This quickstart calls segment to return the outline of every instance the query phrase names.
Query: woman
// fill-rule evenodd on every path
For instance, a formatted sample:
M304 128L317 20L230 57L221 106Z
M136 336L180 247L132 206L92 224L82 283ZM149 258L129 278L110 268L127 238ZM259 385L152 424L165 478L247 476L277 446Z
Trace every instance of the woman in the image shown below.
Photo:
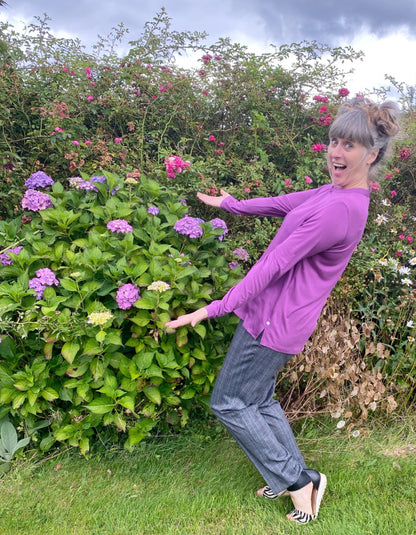
M368 181L370 173L382 159L398 129L399 110L395 103L388 102L378 105L362 98L355 98L341 106L330 129L327 161L332 183L315 189L274 197L238 201L222 189L219 198L198 193L198 198L207 205L221 208L236 214L280 217L284 219L278 232L264 253L243 279L221 299L167 323L165 327L176 328L233 312L241 319L212 393L210 406L213 412L224 424L266 481L267 486L257 492L260 497L273 498L284 493L290 493L294 508L286 517L302 525L316 518L326 486L326 475L307 468L285 416L279 404L273 397L277 373L293 355L299 353L312 333L327 298L343 272L363 234L368 214L370 191Z

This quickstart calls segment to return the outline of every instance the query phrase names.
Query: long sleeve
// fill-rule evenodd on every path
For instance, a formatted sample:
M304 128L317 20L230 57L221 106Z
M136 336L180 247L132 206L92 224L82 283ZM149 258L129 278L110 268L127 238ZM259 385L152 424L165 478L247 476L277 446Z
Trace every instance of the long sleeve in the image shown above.
M206 307L209 318L223 315L233 311L249 302L266 289L273 279L280 278L298 263L304 259L332 249L343 242L347 232L349 219L348 208L343 201L333 203L320 213L316 213L313 217L305 220L296 228L287 235L282 227L283 240L276 244L272 243L263 255L242 280L226 294L222 300L214 301ZM270 212L264 215L271 215Z
M262 198L255 198L239 201L230 195L223 200L220 207L229 212L241 215L256 215L278 217L284 217L295 208L316 195L321 188L291 193L279 196ZM329 186L324 186L324 188Z

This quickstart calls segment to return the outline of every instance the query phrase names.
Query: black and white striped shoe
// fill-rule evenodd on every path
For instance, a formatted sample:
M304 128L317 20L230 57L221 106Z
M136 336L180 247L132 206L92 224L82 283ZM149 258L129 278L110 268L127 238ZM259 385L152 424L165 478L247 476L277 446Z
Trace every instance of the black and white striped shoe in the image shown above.
M306 524L315 519L316 519L317 515L318 514L311 514L305 513L295 508L289 513L290 517L291 520L294 521L299 524Z
M281 493L275 494L269 486L267 486L262 489L257 490L257 496L272 500L276 499L278 497L285 496L289 495L288 491L284 490Z

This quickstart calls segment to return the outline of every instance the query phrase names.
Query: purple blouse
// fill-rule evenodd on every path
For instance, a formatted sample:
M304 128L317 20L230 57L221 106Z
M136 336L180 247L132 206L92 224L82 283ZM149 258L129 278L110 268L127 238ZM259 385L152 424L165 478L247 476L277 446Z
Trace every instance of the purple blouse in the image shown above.
M329 184L315 189L269 198L256 198L240 201L230 196L222 201L221 208L235 214L268 216L284 218L279 230L262 256L241 281L229 291L222 299L211 302L206 308L209 319L233 312L242 319L245 328L255 339L263 332L261 344L280 352L292 354L299 353L314 330L323 307L330 293L342 274L363 234L368 214L370 191L361 188L341 189Z

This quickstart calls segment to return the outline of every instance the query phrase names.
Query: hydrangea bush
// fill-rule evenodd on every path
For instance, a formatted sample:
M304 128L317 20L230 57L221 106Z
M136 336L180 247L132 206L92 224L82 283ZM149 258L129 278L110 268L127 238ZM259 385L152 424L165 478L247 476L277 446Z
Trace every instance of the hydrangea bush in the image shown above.
M28 180L29 187L49 188L48 192L29 189L48 198L48 203L21 204L26 211L21 217L8 222L0 221L0 233L4 247L1 252L0 279L0 418L8 415L30 427L47 423L38 436L40 448L46 451L57 441L79 446L84 453L89 450L91 439L103 431L122 433L127 447L139 443L160 420L175 426L185 426L192 408L206 404L234 325L233 320L209 322L167 333L164 326L169 319L198 308L225 293L241 276L241 270L229 268L235 257L223 239L227 230L225 223L218 220L205 222L192 216L184 200L149 177L126 181L108 172L102 180L93 180L86 176L62 184L58 181ZM93 188L79 186L93 183Z

